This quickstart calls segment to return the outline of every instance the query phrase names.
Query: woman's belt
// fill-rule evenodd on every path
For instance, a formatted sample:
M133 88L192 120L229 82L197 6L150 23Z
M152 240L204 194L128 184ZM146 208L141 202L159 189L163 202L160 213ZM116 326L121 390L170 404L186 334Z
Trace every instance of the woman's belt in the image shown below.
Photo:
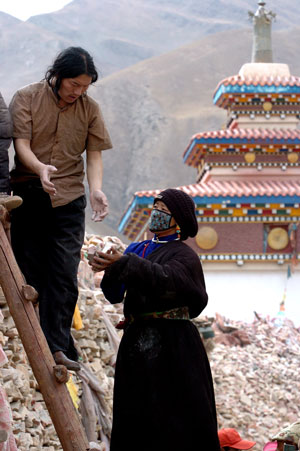
M166 311L158 312L157 311L153 312L136 314L127 316L124 320L120 321L116 326L117 329L125 329L128 325L132 323L136 320L143 319L183 319L187 320L190 319L189 314L189 310L187 306L171 309Z

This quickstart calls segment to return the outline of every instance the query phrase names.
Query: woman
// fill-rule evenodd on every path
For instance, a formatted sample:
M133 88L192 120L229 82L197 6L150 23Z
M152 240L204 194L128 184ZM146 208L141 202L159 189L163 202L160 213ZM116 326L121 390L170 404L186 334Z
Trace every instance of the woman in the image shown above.
M111 451L123 451L126 446L132 451L189 451L202 450L219 451L214 393L209 363L197 329L188 319L198 316L208 303L201 263L196 253L182 242L190 236L195 236L198 230L194 201L181 190L168 189L161 192L154 201L149 229L156 234L153 239L130 245L123 256L114 250L109 254L98 253L91 264L95 271L106 270L101 286L106 297L112 303L121 302L126 291L124 302L124 333L118 353L115 376L113 423L111 442Z

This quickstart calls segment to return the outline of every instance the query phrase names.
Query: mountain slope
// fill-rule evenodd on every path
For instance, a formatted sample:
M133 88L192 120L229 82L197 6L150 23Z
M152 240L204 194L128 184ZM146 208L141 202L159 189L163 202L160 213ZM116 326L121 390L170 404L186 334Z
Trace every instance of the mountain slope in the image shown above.
M73 0L62 9L53 13L34 16L24 23L6 14L4 20L0 14L1 36L0 57L5 71L0 69L0 85L5 97L9 99L14 91L21 86L32 81L41 79L47 67L61 48L71 45L78 45L84 47L92 53L102 75L106 76L148 58L166 53L188 43L198 40L205 36L228 30L247 26L247 10L255 11L258 3L253 0L233 0L229 2L222 0L188 0L184 2L180 0L100 0ZM286 29L298 25L300 14L295 0L287 0L283 3L279 0L270 0L267 5L279 15L273 29ZM7 79L7 73L11 74L11 79Z
M147 58L167 52L185 44L193 42L208 34L213 34L226 30L244 27L246 23L248 10L256 11L257 3L252 0L237 0L229 2L222 0L189 0L184 2L177 0L102 0L100 4L97 0L75 0L56 13L33 16L29 21L68 40L72 40L74 44L84 46L100 58L102 71L105 76ZM280 21L275 24L275 28L285 28L298 25L299 12L293 0L287 0L284 4L279 0L271 0L267 6L272 7L280 17Z
M1 45L0 50L0 88L7 102L18 87L42 79L48 65L59 50L67 46L80 44L92 52L96 63L103 73L110 73L144 58L148 59L114 73L90 88L90 93L100 102L115 148L104 153L104 188L111 203L111 213L103 226L116 228L121 215L134 191L191 183L195 181L195 171L183 165L182 154L192 135L198 131L220 128L225 121L225 113L212 105L212 96L217 83L226 76L237 73L242 64L250 60L252 41L251 24L245 29L231 27L247 26L247 9L256 10L257 4L252 0L233 0L229 3L224 0L207 1L187 0L117 0L75 0L58 12L34 17L25 23L0 12ZM294 74L300 74L298 54L299 28L287 28L298 22L300 15L294 0L288 0L283 4L278 0L269 1L267 6L277 12L278 20L274 27L274 54L276 61L289 63ZM202 38L189 44L183 44L196 38Z
M192 135L197 132L219 128L225 123L227 113L212 105L213 92L219 81L226 77L237 73L242 65L250 60L252 33L247 30L225 32L213 35L164 55L147 60L104 79L99 86L90 91L100 102L113 141L114 149L104 152L104 188L109 196L111 205L111 216L107 221L115 227L131 196L137 190L141 190L186 184L195 182L196 172L183 164L182 155ZM274 50L276 61L290 63L292 73L296 75L300 73L300 64L297 58L297 44L300 38L300 29L293 29L294 40L292 44L289 32L279 32L274 34Z

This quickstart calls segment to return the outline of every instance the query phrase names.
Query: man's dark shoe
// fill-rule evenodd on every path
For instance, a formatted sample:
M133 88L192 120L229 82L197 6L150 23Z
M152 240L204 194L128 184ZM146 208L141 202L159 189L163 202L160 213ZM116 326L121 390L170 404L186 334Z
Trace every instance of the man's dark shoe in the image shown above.
M79 371L81 368L80 369L80 365L78 362L68 359L65 354L61 351L57 351L52 354L57 365L63 365L69 370L75 371Z

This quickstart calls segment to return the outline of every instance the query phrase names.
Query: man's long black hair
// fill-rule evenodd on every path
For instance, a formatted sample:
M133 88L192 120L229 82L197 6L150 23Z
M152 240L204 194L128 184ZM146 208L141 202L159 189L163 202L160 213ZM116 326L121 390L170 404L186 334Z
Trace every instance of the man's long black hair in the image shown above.
M85 74L92 78L92 83L96 82L98 78L98 73L94 64L93 58L91 56L87 51L80 47L70 47L60 52L54 61L51 67L49 67L45 75L45 79L55 92L57 94L61 84L62 79L67 78L73 78Z

